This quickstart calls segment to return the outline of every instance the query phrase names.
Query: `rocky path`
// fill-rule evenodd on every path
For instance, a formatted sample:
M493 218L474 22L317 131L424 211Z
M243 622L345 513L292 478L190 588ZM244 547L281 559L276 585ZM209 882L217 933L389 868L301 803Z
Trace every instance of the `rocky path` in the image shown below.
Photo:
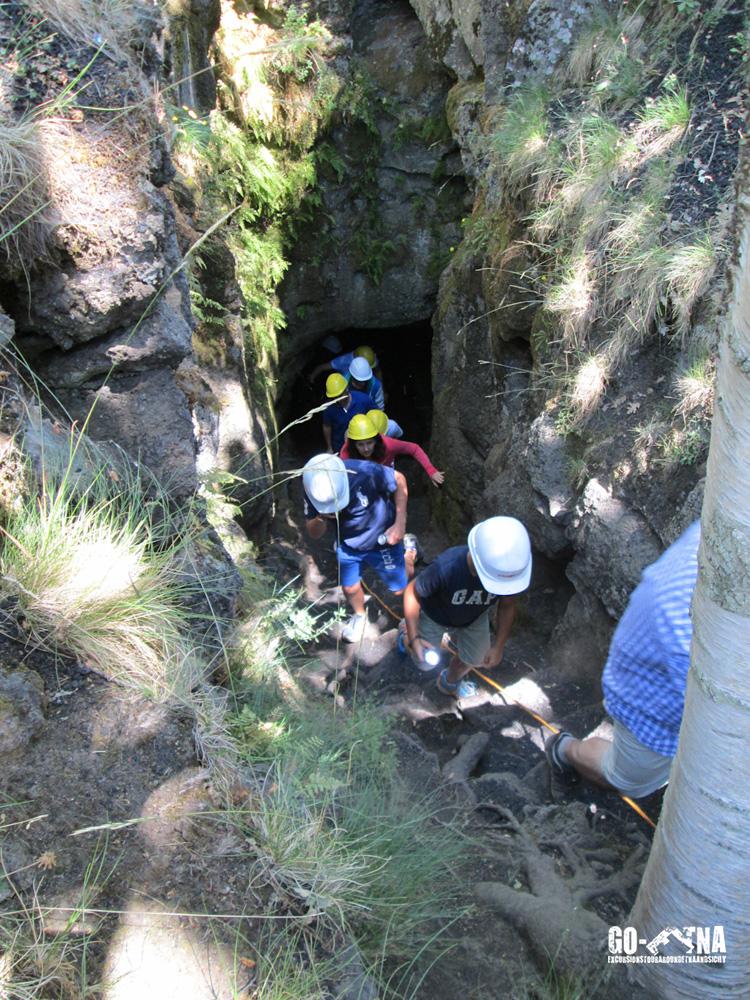
M489 675L503 691L480 682L478 696L458 703L436 691L434 674L423 674L395 650L399 602L384 590L374 575L367 576L369 624L362 644L341 643L336 625L329 639L321 641L306 672L307 682L323 694L344 699L371 697L398 719L403 766L419 785L447 784L465 812L467 843L466 885L470 908L463 920L444 934L446 955L426 976L423 995L441 1000L463 995L476 1000L544 995L552 955L557 976L573 975L588 997L633 995L631 986L614 982L606 973L606 930L611 923L624 923L635 893L651 839L651 828L618 797L580 783L551 779L542 747L548 731L531 713L580 735L606 730L598 685L578 683L563 675L548 659L549 637L569 595L555 584L554 569L540 563L528 594L522 598L503 664ZM296 485L280 511L285 530L276 540L276 557L299 570L307 596L325 610L343 605L343 596L335 585L336 566L330 537L314 543L304 537ZM427 562L448 544L430 520L428 497L418 490L410 497L408 530L417 531ZM656 820L661 799L657 794L643 805Z

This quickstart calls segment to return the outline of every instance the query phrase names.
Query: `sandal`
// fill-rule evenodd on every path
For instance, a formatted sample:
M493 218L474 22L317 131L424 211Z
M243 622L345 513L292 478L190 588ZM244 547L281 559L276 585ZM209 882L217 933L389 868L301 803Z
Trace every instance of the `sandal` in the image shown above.
M572 738L572 734L566 731L560 731L545 741L545 752L550 771L557 774L570 774L574 773L574 768L568 763L561 758L559 751L559 745L564 738Z
M478 687L473 681L469 681L462 679L455 683L448 682L448 668L444 668L438 676L436 683L437 689L442 693L458 699L456 700L469 698L475 696L478 692Z

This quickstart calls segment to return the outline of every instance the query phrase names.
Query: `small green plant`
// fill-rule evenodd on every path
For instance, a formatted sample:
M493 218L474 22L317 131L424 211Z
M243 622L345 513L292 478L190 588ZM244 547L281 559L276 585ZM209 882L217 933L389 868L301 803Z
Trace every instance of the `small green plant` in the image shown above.
M672 73L665 80L662 86L662 92L659 97L648 99L640 114L640 119L645 127L654 130L663 135L670 136L676 139L682 136L690 122L691 110L685 86L680 84L676 76Z
M589 480L590 476L590 471L588 463L584 458L568 458L568 471L572 485L577 490L581 490Z
M699 419L689 419L684 428L673 428L659 441L660 463L666 466L678 465L687 466L695 464L703 455L708 447L709 433L706 423Z
M379 286L388 267L392 265L399 249L397 241L376 236L369 232L361 230L355 234L353 241L353 247L355 251L357 267L364 272L375 286Z
M471 253L480 254L487 248L497 224L496 220L490 215L479 212L461 220L463 232L463 244Z
M701 0L672 0L676 11L679 16L684 18L691 19L700 13L701 5Z
M744 66L750 59L750 18L746 18L743 24L743 29L729 36L730 49L730 53L740 60Z
M287 8L281 30L281 38L275 46L275 51L270 65L276 73L292 77L299 84L307 82L314 72L321 68L319 52L331 35L320 20L310 21L304 9L293 4Z
M417 142L430 146L434 144L449 141L452 137L445 115L434 115L436 116L406 118L399 121L393 132L391 140L394 148L398 149L409 143Z

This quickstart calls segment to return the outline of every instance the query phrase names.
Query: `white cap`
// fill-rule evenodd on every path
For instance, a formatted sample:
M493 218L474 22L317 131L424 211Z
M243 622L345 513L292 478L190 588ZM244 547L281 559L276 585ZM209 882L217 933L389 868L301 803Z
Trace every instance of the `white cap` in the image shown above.
M305 492L311 503L320 514L328 514L340 511L348 505L350 496L348 475L343 462L338 456L327 454L319 454L310 459L303 468L303 484Z
M490 593L500 595L512 595L525 590L530 582L532 563L530 540L527 531L520 521L511 517L498 516L487 519L471 529L468 538L468 546L479 578L484 588Z
M363 357L354 357L349 368L349 373L354 380L364 382L369 381L372 377L372 369L368 361Z

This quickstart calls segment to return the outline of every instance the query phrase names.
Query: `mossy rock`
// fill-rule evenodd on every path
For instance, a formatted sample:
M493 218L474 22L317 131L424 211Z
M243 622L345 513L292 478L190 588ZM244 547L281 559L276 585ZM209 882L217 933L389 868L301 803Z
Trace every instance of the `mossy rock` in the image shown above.
M484 84L482 80L459 82L452 87L447 96L445 111L449 127L454 134L458 131L458 121L461 110L467 106L471 106L478 111L484 103Z

